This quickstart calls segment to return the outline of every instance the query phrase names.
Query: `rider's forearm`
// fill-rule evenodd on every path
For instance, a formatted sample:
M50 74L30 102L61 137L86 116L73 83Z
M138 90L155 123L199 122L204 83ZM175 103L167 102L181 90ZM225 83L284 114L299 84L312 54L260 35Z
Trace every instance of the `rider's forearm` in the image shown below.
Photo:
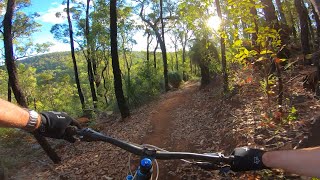
M26 127L27 124L29 120L29 113L25 109L21 108L18 106L4 100L0 99L0 127L22 128ZM39 126L41 121L41 117L39 116L38 120L37 127Z
M263 162L267 167L274 168L279 168L289 172L307 176L312 177L316 177L320 178L320 147L317 147L313 148L309 148L296 150L276 151L272 151L264 153L263 158L262 156Z

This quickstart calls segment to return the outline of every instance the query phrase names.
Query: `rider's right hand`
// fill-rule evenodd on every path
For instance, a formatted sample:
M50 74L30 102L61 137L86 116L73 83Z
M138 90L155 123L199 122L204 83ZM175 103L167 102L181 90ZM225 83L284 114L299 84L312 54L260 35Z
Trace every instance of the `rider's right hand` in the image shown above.
M232 165L231 166L231 170L235 172L244 171L260 170L264 169L268 169L268 167L267 167L263 164L262 157L265 152L265 151L258 149L253 149L246 147L242 147L238 148L235 148L232 154L234 156L234 160Z
M70 142L75 142L76 140L75 138L70 135L66 132L67 128L71 126L76 126L77 128L81 128L80 127L79 123L63 112L56 112L51 111L47 112L42 112L41 115L41 124L39 128L37 130L39 134L44 136L47 137L59 139L64 139Z

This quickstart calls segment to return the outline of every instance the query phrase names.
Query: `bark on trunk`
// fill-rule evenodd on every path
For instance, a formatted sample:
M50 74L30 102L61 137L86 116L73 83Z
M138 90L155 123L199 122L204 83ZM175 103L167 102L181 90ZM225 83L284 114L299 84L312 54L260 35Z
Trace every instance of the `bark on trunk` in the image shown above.
M71 53L73 64L75 79L77 87L78 93L82 107L82 110L86 109L85 108L85 104L84 95L83 95L80 82L78 72L77 62L75 56L74 44L73 33L73 29L70 14L70 0L67 0L67 16L69 28L69 32L70 42Z
M23 107L27 108L27 103L25 97L20 88L17 75L17 70L13 54L12 30L12 20L15 7L15 0L8 0L7 3L7 8L3 22L4 34L3 33L4 38L5 58L5 62L7 69L9 77L9 81L16 100L19 105ZM37 140L38 142L50 158L54 163L59 163L61 160L54 150L53 150L44 137L40 136L37 132L33 133L32 133Z
M224 82L223 87L224 93L227 93L228 91L228 77L226 65L226 61L225 46L225 39L221 36L220 42L221 44L221 59L222 65L223 81ZM220 6L220 2L219 0L215 0L217 9L218 16L220 17L221 21L222 19L222 15ZM224 27L222 27L222 31L224 31Z
M10 81L8 78L8 84L7 82L8 88L7 86L8 90L7 99L10 103L12 100L12 93L11 88Z
M158 40L156 41L156 46L153 52L153 56L154 56L154 69L156 70L157 67L157 58L156 58L156 52L158 48L159 43ZM156 38L157 39L157 38Z
M319 17L320 17L320 0L311 0L312 3L314 8L315 8L316 11Z
M273 3L272 0L261 0L262 3L264 7L263 9L265 16L265 18L268 24L270 24L270 28L277 29L275 30L279 31L280 36L282 44L283 45L288 43L289 41L289 37L287 32L286 32L281 28L277 18L275 8Z
M163 62L164 68L164 75L165 87L165 91L169 91L170 90L168 82L168 77L167 60L167 56L165 43L164 30L163 13L163 0L160 0L160 15L161 25L162 39L159 39L160 47L162 51Z
M318 15L313 5L312 7L312 12L313 12L316 24L316 29L317 39L318 47L320 47L320 20Z
M280 0L276 0L276 4L278 8L279 16L280 14L281 23L285 25L287 25L287 21L285 16L283 12L282 4Z
M85 33L85 37L87 41L87 58L86 56L87 61L87 65L88 77L90 86L91 94L93 102L94 109L97 109L97 102L98 102L95 85L95 80L93 71L92 62L91 45L91 41L89 37L90 33L89 26L89 10L90 0L87 0L86 15L86 20Z
M203 88L204 87L210 83L210 75L209 68L208 66L203 64L199 64L200 68L201 78L201 88ZM196 71L196 67L195 69L195 73L197 73Z
M315 36L313 28L311 19L310 18L308 14L307 18L308 20L309 34L309 40L312 42L316 41L315 40ZM314 43L308 43L310 44L310 48L313 49L314 47L314 45L313 47ZM308 10L307 11L308 13Z
M149 33L148 32L147 39L147 53L146 51L147 55L147 64L149 70L150 56L149 50L150 44L150 38L151 34Z
M252 44L255 48L257 50L256 48L258 48L257 43L256 44L258 37L257 35L259 32L257 20L258 14L257 16L257 11L255 7L252 7L250 10L250 12L253 16L252 20L253 20L255 28L255 30L256 32L251 34L251 38ZM256 3L253 1L251 1L251 3Z
M305 55L310 53L309 36L308 16L307 10L302 0L294 0L294 3L296 8L299 15L300 24L301 34L301 43L304 56Z
M185 70L184 65L186 61L186 48L184 44L183 46L182 52L182 56L183 70L183 80L186 81L187 79Z
M129 108L128 107L124 96L123 93L122 83L121 72L119 65L118 49L117 40L117 13L116 0L110 0L110 29L111 45L111 49L112 63L114 78L114 84L115 92L119 109L122 117L123 118L130 116Z
M295 22L291 11L293 10L289 7L286 8L290 8L288 10L288 14L289 20L291 24L291 25L290 29L291 27L291 32L295 40L296 38L297 40L297 32L295 26ZM284 3L286 4L289 3L285 1L287 0L284 0Z
M175 51L176 65L176 70L178 73L179 69L179 63L178 58L177 45L175 45Z

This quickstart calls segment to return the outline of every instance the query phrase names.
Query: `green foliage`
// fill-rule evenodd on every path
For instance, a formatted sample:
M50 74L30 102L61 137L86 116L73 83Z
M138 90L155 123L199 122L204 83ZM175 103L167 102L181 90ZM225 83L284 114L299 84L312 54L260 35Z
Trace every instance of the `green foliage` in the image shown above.
M205 39L200 39L202 40L197 39L194 43L190 50L190 56L192 61L197 64L207 66L211 68L210 70L214 72L219 72L220 70L220 65L219 54L217 48L213 45L216 44L212 41Z
M127 83L124 84L126 84L125 88L127 89L126 94L128 101L130 107L137 107L142 105L142 104L151 100L158 95L159 95L160 92L164 91L163 87L165 87L161 83L161 81L162 77L160 73L156 73L155 71L150 71L150 67L149 67L145 65L143 68L139 69L140 70L136 72L136 75L131 76L130 84L130 88L128 88ZM128 78L126 76L125 82L128 82Z
M179 88L179 86L180 86L182 82L182 78L179 72L173 71L175 72L169 72L168 75L169 84L173 87L175 88Z
M294 106L292 107L291 107L290 111L287 117L287 119L290 123L290 121L294 121L297 120L297 114L298 116L297 111L297 110Z
M276 85L277 79L277 77L272 74L270 75L266 78L265 79L260 81L260 84L263 92L265 92L267 94L274 94L274 92L269 88L272 86Z

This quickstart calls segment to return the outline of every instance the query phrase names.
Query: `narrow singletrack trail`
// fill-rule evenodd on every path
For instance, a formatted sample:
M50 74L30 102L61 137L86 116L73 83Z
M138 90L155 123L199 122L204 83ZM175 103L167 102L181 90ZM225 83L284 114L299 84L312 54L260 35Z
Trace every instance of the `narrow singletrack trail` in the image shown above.
M150 114L149 117L151 120L152 127L152 131L146 135L142 142L146 144L151 144L167 150L174 151L179 151L182 147L186 148L188 145L188 141L178 141L180 142L173 141L171 135L174 133L173 122L175 120L173 116L176 112L178 107L189 102L191 99L193 93L198 90L198 83L189 83L184 86L182 90L170 92L167 95L163 100L159 102ZM160 162L160 174L159 179L176 179L178 178L168 172L171 172L175 171L175 169L169 169L176 166L172 166L172 163L177 164L173 162L163 161L167 163ZM168 165L169 162L170 168Z

